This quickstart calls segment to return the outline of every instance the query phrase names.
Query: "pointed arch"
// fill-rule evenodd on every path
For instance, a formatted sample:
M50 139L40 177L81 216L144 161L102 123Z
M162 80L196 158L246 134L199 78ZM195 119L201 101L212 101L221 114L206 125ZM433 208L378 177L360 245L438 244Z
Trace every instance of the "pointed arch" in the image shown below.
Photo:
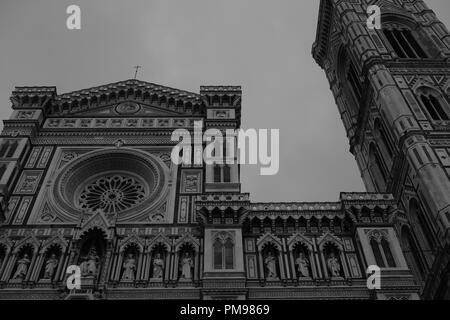
M378 192L382 192L386 191L388 174L387 173L381 157L377 147L376 147L375 143L371 142L369 146L369 160L368 167L375 185Z

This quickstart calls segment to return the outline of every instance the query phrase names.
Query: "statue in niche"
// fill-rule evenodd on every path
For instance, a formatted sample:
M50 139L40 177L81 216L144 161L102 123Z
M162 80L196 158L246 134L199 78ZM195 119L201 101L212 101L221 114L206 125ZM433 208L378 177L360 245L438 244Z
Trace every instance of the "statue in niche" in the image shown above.
M125 261L123 265L124 272L123 273L122 280L129 281L133 281L135 278L136 265L136 261L133 255L130 253Z
M187 280L191 280L192 279L191 270L192 266L193 268L193 262L188 252L185 252L183 259L182 257L181 266L181 279Z
M301 252L295 262L295 263L298 267L298 271L299 277L306 277L306 278L310 277L310 274L309 269L310 263L308 259L304 253L302 252Z
M267 278L269 279L273 279L277 278L276 262L276 258L271 251L270 251L264 261L267 271Z
M52 254L49 259L47 259L45 266L44 279L52 279L58 264L58 260L56 254Z
M153 260L153 269L152 278L157 279L162 279L163 277L163 270L164 262L162 258L160 253L157 253L154 259Z
M87 256L85 256L81 259L82 261L80 265L80 269L82 277L83 276L87 276L88 274L88 264L87 260L88 260Z
M90 274L95 275L97 272L97 267L100 259L95 249L93 248L92 248L88 257L88 270Z
M18 261L17 268L17 269L13 277L13 279L19 279L23 280L26 276L30 262L31 262L29 258L28 254L24 254L23 258L22 258Z
M341 267L339 261L335 255L335 253L333 252L331 252L327 260L327 264L329 272L331 273L332 277L340 277L341 275Z
M96 252L95 248L91 248L88 254L88 255L83 258L83 261L80 266L81 270L81 274L84 276L95 276L97 272L97 270L98 264L100 259Z

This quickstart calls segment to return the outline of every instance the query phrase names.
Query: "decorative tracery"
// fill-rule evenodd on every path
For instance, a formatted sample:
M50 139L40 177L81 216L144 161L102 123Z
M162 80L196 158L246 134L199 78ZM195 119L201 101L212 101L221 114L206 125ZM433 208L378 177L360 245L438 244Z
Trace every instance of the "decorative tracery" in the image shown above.
M131 208L142 202L145 198L146 193L144 187L135 179L131 177L127 177L120 175L115 175L113 176L102 177L91 183L84 188L79 197L79 202L82 209L86 209L94 211L100 209L107 213L120 212Z

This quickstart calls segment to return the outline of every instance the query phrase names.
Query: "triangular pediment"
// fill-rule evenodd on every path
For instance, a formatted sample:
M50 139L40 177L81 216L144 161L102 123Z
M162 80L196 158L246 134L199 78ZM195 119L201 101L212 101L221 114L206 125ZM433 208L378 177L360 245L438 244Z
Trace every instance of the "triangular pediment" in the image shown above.
M92 213L84 213L79 225L79 229L75 238L79 238L85 233L92 229L98 229L103 231L107 238L110 236L109 229L113 226L110 215L107 217L105 213L101 210L97 210L96 212Z
M328 232L327 232L319 238L317 242L319 246L320 249L323 250L323 248L327 243L331 243L335 245L341 250L343 250L343 244L341 240L334 235Z
M120 103L105 106L76 112L70 115L76 117L87 117L137 117L135 116L144 117L164 117L181 116L186 114L184 113L162 108L160 107L156 107L137 101L127 100Z
M73 117L80 116L146 116L200 115L204 113L204 103L200 94L190 92L159 85L134 79L123 81L67 93L56 96L50 115L55 116Z

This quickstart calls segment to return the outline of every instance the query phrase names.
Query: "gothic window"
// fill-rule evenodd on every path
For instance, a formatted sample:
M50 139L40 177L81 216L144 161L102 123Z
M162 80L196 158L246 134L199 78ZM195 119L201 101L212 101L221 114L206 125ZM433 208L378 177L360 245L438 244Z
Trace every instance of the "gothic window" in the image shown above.
M377 266L379 266L381 268L385 267L384 260L383 260L379 245L377 241L373 238L370 241L370 243L375 259Z
M231 239L229 237L224 244L225 256L225 269L233 269L234 265L234 245Z
M213 171L214 177L214 183L230 183L231 181L231 166L229 165L219 165L215 164L214 167Z
M378 267L382 268L386 267L391 268L396 268L396 263L392 251L390 244L386 237L388 237L383 233L378 231L374 231L369 235L370 243L375 260Z
M219 270L228 270L234 268L234 245L233 240L230 234L226 233L221 233L216 236L213 245L213 260L214 269Z
M0 180L1 180L6 170L7 166L6 164L1 164L0 167Z
M224 165L223 170L223 174L224 178L223 179L225 183L227 183L231 182L231 167L228 165Z
M220 183L221 181L222 172L220 171L222 171L221 166L216 164L215 166L214 164L214 182L216 183Z
M416 199L411 199L409 206L409 213L411 221L415 230L419 237L423 239L423 246L426 251L430 251L434 244L433 234L425 216L425 215L419 203Z
M378 117L374 122L374 135L380 148L391 160L393 156L392 145L386 134L386 132L383 127L380 119Z
M295 232L295 220L291 217L290 216L287 220L286 227L287 225L287 233L292 234Z
M0 244L0 271L1 271L2 266L6 256L6 247L4 245Z
M369 168L373 178L378 191L381 192L385 191L387 184L386 185L387 179L387 174L380 156L375 144L372 143L369 148Z
M432 120L437 121L446 121L450 120L449 116L445 110L443 106L448 107L444 100L439 96L434 95L436 94L430 93L423 93L420 95L420 99L426 111Z
M352 63L350 62L349 64L347 73L346 78L350 84L354 97L357 103L361 101L361 100L363 96L362 90L363 92L362 86L356 71Z
M346 101L349 106L349 114L353 116L358 114L361 101L363 97L363 87L359 76L357 70L351 60L348 54L346 49L342 47L339 52L337 60L337 77L339 81L346 99Z
M16 141L5 141L1 144L0 151L0 157L2 158L4 157L9 158L13 157L16 150L18 146L18 142Z
M386 259L387 265L388 267L392 267L392 268L396 267L396 264L393 256L392 253L389 242L384 238L382 238L381 241L381 246L383 250Z
M255 234L257 234L261 233L261 221L257 218L253 218L251 221L251 232Z
M218 239L217 238L214 242L213 248L214 252L214 269L222 269L223 263L223 251L222 253L223 246L222 242Z
M402 246L405 253L405 257L409 266L414 274L420 279L423 279L425 275L425 271L421 257L420 252L412 235L409 229L405 226L402 230L401 236L402 242Z
M133 178L120 175L113 175L99 178L86 186L81 193L79 197L79 203L82 209L87 209L93 211L100 209L107 213L114 213L129 209L142 202L145 198L146 194L143 186Z
M417 59L418 58L429 58L425 52L417 41L410 29L396 29L384 28L383 32L386 38L398 57L403 58Z

